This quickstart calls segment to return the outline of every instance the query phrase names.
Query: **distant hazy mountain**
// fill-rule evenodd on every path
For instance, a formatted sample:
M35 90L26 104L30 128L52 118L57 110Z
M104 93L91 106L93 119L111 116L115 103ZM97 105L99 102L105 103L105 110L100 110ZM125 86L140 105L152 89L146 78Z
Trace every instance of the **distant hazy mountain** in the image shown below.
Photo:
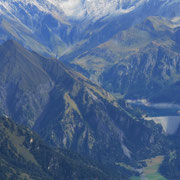
M53 59L47 59L35 53L25 50L21 45L14 41L8 41L0 47L0 106L1 112L13 117L16 122L25 124L38 132L49 144L65 148L71 149L80 153L86 155L103 163L109 163L113 164L120 161L131 162L138 159L161 153L165 141L161 133L162 129L150 121L139 120L135 115L131 114L126 105L120 106L114 98L114 97L96 85L91 82L81 75L64 66L60 61Z
M84 160L78 155L72 153L68 151L64 151L48 147L45 143L40 140L38 136L28 129L17 125L8 118L2 115L0 118L0 155L0 175L1 179L16 179L20 180L29 179L34 179L38 180L42 179L51 180L66 180L73 179L71 180L79 179L77 180L104 179L118 179L112 177L108 175L101 169L84 159Z
M119 34L115 36L113 40L109 41L104 47L108 47L112 48L117 41L119 40L119 44L114 51L114 56L116 61L112 67L108 70L104 72L102 80L105 88L113 91L116 93L120 92L129 98L150 98L153 96L157 96L159 93L173 84L179 82L179 65L180 61L178 33L179 29L167 20L159 17L150 17L143 23L125 32ZM118 37L118 40L114 39ZM124 41L120 41L121 38ZM118 60L118 56L121 58ZM165 102L167 99L164 99ZM122 47L123 49L119 49ZM121 57L118 55L122 55Z
M124 31L120 31L114 35L111 39L85 52L81 53L71 60L70 62L74 68L83 73L92 80L98 83L107 90L116 95L122 95L128 98L148 98L157 102L180 102L179 93L177 93L179 89L178 83L179 81L179 67L180 59L179 49L180 45L179 36L179 26L171 20L157 16L149 17L141 23Z
M152 10L156 11L161 14L165 16L171 16L171 17L179 15L178 6L179 8L179 0L172 1L168 0L111 0L99 0L101 1L93 0L78 0L74 1L70 0L63 1L63 0L34 0L33 1L27 0L17 0L13 1L9 0L1 0L1 10L3 14L7 14L12 17L16 17L18 11L30 12L26 7L33 7L37 9L42 12L50 14L58 18L67 17L65 18L72 19L81 20L85 18L96 20L103 17L108 16L115 16L132 12L140 8L152 8ZM159 9L153 9L154 7Z
M59 1L55 0L51 1L47 0L42 1L40 0L20 0L12 1L0 0L0 42L3 42L8 39L15 39L24 44L28 48L47 56L59 57L65 54L72 51L81 45L81 52L84 52L88 49L96 46L108 40L119 31L126 29L142 21L149 16L157 15L169 18L179 24L179 1L159 0L116 0L103 0L99 1L93 0ZM73 58L77 55L77 53L69 57ZM82 44L84 45L82 49Z
M14 13L15 11L17 15L17 10L18 12L21 8L21 11L28 12L26 8L28 6L34 6L40 11L51 14L54 16L58 17L58 18L63 16L69 18L67 19L72 19L81 20L85 18L96 20L105 16L110 16L128 13L133 11L148 2L148 0L109 0L111 1L105 0L96 1L98 0L88 0L82 1L84 0L78 0L74 1L70 0L62 1L64 0L51 0L53 1L47 0L33 0L35 1L25 0L7 1L1 0L1 8L3 13L7 13L12 17L14 17Z

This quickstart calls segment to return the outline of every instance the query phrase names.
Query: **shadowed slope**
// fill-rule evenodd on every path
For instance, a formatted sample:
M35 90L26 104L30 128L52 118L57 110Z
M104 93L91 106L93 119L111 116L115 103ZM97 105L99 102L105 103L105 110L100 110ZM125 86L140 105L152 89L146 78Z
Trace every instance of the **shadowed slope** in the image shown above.
M67 180L71 179L73 180L77 179L81 180L100 179L98 180L111 179L117 179L109 176L100 169L91 163L84 159L84 160L78 155L72 153L68 151L64 151L50 148L41 141L38 136L28 129L17 125L8 118L2 115L0 118L0 155L0 175L1 179L30 179L28 180L34 179L38 180L42 179L51 180L55 179Z
M20 45L13 41L9 41L0 47L1 57L0 61L1 67L0 73L2 74L0 81L0 94L1 98L0 107L1 111L11 115L17 122L25 124L32 128L42 136L49 144L70 149L91 157L104 163L112 163L120 161L132 162L137 159L139 159L156 154L161 152L164 139L161 135L161 128L155 126L154 122L147 122L143 120L139 121L136 117L129 113L127 108L118 104L114 97L98 86L92 83L83 76L65 67L60 61L53 59L46 59L34 53L27 51ZM7 62L7 66L3 65Z

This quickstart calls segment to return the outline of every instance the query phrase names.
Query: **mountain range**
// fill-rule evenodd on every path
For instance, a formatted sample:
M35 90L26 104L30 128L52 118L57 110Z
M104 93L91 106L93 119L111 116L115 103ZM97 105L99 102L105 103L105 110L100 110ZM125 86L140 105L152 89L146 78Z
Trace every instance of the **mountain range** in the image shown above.
M169 179L179 179L179 129L171 136L165 135L162 126L151 121L143 119L143 114L126 103L126 99L146 99L154 103L172 103L176 105L180 103L179 91L180 87L180 53L180 17L180 0L98 0L65 0L44 0L20 0L10 1L0 0L0 50L0 114L4 114L1 118L0 134L2 138L0 156L0 166L2 170L2 177L7 178L14 176L16 178L39 179L41 175L46 179L118 179L117 176L127 179L133 175L137 175L145 169L147 159L160 155L164 155L164 162L160 165L159 172ZM39 152L37 143L43 146ZM12 118L18 125L11 121L8 117ZM49 166L53 160L53 168ZM81 158L86 157L92 161ZM76 162L79 157L80 163ZM141 173L142 179L145 174ZM79 153L81 157L75 153Z
M108 91L112 93L117 97L124 97L128 99L141 99L145 98L156 103L161 102L179 103L180 101L178 96L179 86L179 46L179 26L172 21L159 16L150 16L141 23L134 26L126 30L120 31L107 41L102 43L99 45L82 52L76 49L65 57L62 58L63 61L69 63L71 67L82 73L94 82L98 84ZM83 45L78 48L83 49L84 45Z
M154 69L159 69L162 63L166 64L168 62L158 62L159 64L154 65L153 61L158 61L158 55L151 58L152 54L158 53L158 48L164 49L168 57L173 53L174 57L178 56L179 42L178 38L179 16L179 11L180 1L159 0L159 1L150 0L122 1L107 1L105 0L96 2L92 0L90 1L50 1L21 1L0 1L1 10L0 27L1 32L0 39L0 43L8 39L15 39L27 48L44 55L47 57L51 56L59 58L66 63L70 63L70 66L92 80L97 83L108 91L118 96L123 96L127 98L147 98L153 101L157 100L162 101L166 95L172 96L174 89L178 83L178 78L173 75L175 71L163 74ZM140 69L135 59L143 60L148 52L152 63L144 66L153 66L146 72L135 72ZM175 102L180 101L171 98L164 101ZM131 71L131 67L134 63L137 64L135 69ZM178 62L173 68L178 69ZM142 83L139 76L145 79ZM170 70L163 69L163 73ZM129 79L125 83L124 79ZM161 92L156 91L161 88ZM164 82L167 80L171 83ZM154 49L155 53L150 49ZM152 81L156 79L156 83Z
M28 12L29 10L25 9L29 6L36 7L40 11L45 13L50 14L57 18L65 18L71 20L75 19L80 21L85 18L95 21L106 16L110 17L111 16L116 16L129 13L141 8L145 8L149 7L151 10L155 7L158 7L158 9L154 9L154 13L155 11L162 15L168 17L175 17L179 16L178 6L179 0L172 1L168 0L161 0L157 1L151 0L110 0L112 1L104 0L97 1L93 0L78 0L74 1L70 0L65 1L61 0L60 1L56 0L46 0L42 2L42 0L32 0L34 1L26 0L14 0L16 1L7 0L9 1L1 0L1 14L7 14L11 17L18 17L17 15L18 11ZM167 12L169 8L169 13Z
M49 144L58 147L69 149L90 157L102 163L108 163L112 164L119 161L125 161L131 163L135 160L141 159L163 151L163 143L164 137L162 133L162 128L158 127L152 121L148 122L131 114L131 110L126 104L120 105L113 96L78 73L66 67L59 61L55 59L47 59L33 52L28 51L15 41L8 41L0 47L0 72L1 76L0 81L0 94L1 100L0 105L0 109L2 113L14 118L17 123L26 125L34 130ZM143 154L141 151L143 148Z
M102 0L97 2L96 0L87 1L78 0L74 1L69 0L67 1L59 1L55 0L51 1L47 0L43 1L38 0L28 1L26 0L6 1L0 0L0 13L1 19L0 27L1 33L0 38L0 42L4 42L4 40L15 39L24 44L24 46L35 51L48 56L60 57L68 52L70 52L80 46L83 51L98 45L106 41L119 31L126 29L133 25L143 21L147 17L157 15L169 18L177 24L179 21L179 13L178 15L179 1L177 0L172 2L168 0L161 0L157 1L153 0L119 0L115 1ZM82 49L82 44L84 45Z

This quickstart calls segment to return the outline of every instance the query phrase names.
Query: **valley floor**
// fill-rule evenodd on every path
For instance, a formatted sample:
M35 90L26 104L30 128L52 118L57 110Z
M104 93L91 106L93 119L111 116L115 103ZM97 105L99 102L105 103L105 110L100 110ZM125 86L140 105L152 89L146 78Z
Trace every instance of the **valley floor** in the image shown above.
M143 160L146 162L147 166L148 167L143 168L142 171L141 176L139 177L135 176L130 179L133 180L168 180L162 176L158 171L159 167L161 164L164 158L163 156L157 156L157 157L149 159Z

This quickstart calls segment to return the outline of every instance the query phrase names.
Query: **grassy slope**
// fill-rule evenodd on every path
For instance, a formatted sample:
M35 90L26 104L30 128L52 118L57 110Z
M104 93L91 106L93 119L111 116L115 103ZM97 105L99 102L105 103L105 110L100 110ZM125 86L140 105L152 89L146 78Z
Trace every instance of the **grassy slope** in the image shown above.
M145 160L144 159L145 163L146 161L147 167L143 168L143 172L141 173L144 174L140 176L143 176L145 178L147 178L147 180L167 180L166 178L161 175L158 171L160 166L162 163L164 159L164 157L162 156L157 156L157 157ZM142 178L140 177L135 177L135 176L130 179L132 180L139 180Z
M99 179L117 179L108 175L102 170L98 167L91 163L87 160L83 159L78 155L72 153L68 151L62 151L48 147L40 140L38 136L28 129L23 127L18 126L5 116L0 116L0 144L1 148L0 151L0 177L4 179L9 179L13 177L16 180L27 178L28 179L47 179L45 180L54 179L68 180L71 179L88 179Z

